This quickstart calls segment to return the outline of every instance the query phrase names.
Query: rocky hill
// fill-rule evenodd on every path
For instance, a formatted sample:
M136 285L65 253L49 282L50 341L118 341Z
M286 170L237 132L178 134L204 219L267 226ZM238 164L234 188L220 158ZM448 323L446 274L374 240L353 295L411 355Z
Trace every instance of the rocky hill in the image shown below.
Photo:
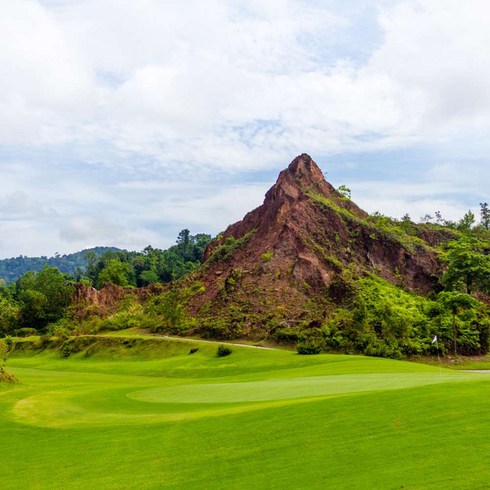
M143 288L124 288L109 285L99 291L82 284L77 286L72 317L74 328L81 333L138 327L157 332L221 339L245 338L296 344L300 353L314 353L324 350L399 358L412 355L433 355L449 352L479 356L489 349L490 323L487 300L482 302L467 294L469 282L465 260L472 257L478 274L470 279L480 281L479 295L488 299L489 283L488 278L488 255L486 243L451 227L412 223L409 218L397 220L379 214L369 215L326 181L320 169L308 155L302 153L280 174L276 183L266 194L262 205L231 226L206 247L203 263L198 269L176 282ZM435 335L439 340L437 346L432 343Z
M395 227L381 226L364 211L328 183L316 163L305 153L294 159L286 169L281 172L275 184L266 194L262 205L249 213L241 221L229 226L224 233L207 247L204 266L190 280L202 282L206 291L190 300L190 312L198 317L228 315L234 312L248 316L249 329L263 328L265 318L276 318L291 323L306 317L318 322L326 316L334 303L344 296L341 278L346 270L358 277L371 273L409 291L424 293L434 288L437 283L440 267L437 255L428 242L437 240L434 236L409 234Z

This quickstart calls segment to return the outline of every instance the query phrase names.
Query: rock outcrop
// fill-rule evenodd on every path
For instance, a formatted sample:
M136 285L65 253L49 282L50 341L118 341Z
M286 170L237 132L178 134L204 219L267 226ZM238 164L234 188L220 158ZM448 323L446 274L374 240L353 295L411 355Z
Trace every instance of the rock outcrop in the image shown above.
M231 307L239 307L261 319L270 314L282 316L286 319L299 318L309 309L320 315L332 300L331 283L348 268L358 275L373 273L408 290L424 293L433 288L440 268L436 253L421 239L399 236L374 226L366 213L327 182L317 164L305 153L294 159L288 167L280 173L276 183L266 194L262 205L249 213L240 221L228 227L222 235L207 247L204 266L191 278L203 283L207 291L190 301L191 311L199 316Z

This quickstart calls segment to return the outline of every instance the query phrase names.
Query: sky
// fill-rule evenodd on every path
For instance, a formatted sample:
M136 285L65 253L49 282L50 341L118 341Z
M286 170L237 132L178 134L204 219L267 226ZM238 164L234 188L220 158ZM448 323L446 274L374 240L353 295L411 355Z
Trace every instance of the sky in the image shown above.
M479 202L489 201L490 175L490 11L486 0L346 0L33 0L0 0L0 258L62 254L102 245L141 250L148 245L165 249L174 243L180 229L215 235L262 203L265 192L294 157L304 152L311 155L334 186L345 185L352 190L352 199L367 211L400 217L407 213L415 220L439 210L446 219L460 219L469 208L478 214Z

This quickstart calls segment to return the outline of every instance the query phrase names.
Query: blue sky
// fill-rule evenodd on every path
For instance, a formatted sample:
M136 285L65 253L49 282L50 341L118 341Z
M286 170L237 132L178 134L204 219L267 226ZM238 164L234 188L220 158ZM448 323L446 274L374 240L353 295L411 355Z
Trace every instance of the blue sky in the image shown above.
M439 209L446 218L458 219L470 208L477 212L479 202L489 200L490 60L490 15L485 0L336 1L332 0L205 0L138 0L10 0L1 6L0 28L0 257L66 253L97 245L113 245L138 251L149 244L163 248L173 244L180 229L216 234L260 204L278 174L298 153L309 152L333 184L351 187L353 199L369 212L379 211L398 218L407 212L415 219Z

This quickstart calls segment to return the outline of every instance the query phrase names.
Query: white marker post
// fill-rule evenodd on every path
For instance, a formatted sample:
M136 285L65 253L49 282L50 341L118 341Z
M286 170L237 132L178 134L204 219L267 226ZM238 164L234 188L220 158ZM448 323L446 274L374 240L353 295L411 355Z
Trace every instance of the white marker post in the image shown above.
M431 344L436 343L437 354L438 358L439 370L440 376L442 376L442 371L440 359L439 352L438 339L437 335L434 335L434 337Z

